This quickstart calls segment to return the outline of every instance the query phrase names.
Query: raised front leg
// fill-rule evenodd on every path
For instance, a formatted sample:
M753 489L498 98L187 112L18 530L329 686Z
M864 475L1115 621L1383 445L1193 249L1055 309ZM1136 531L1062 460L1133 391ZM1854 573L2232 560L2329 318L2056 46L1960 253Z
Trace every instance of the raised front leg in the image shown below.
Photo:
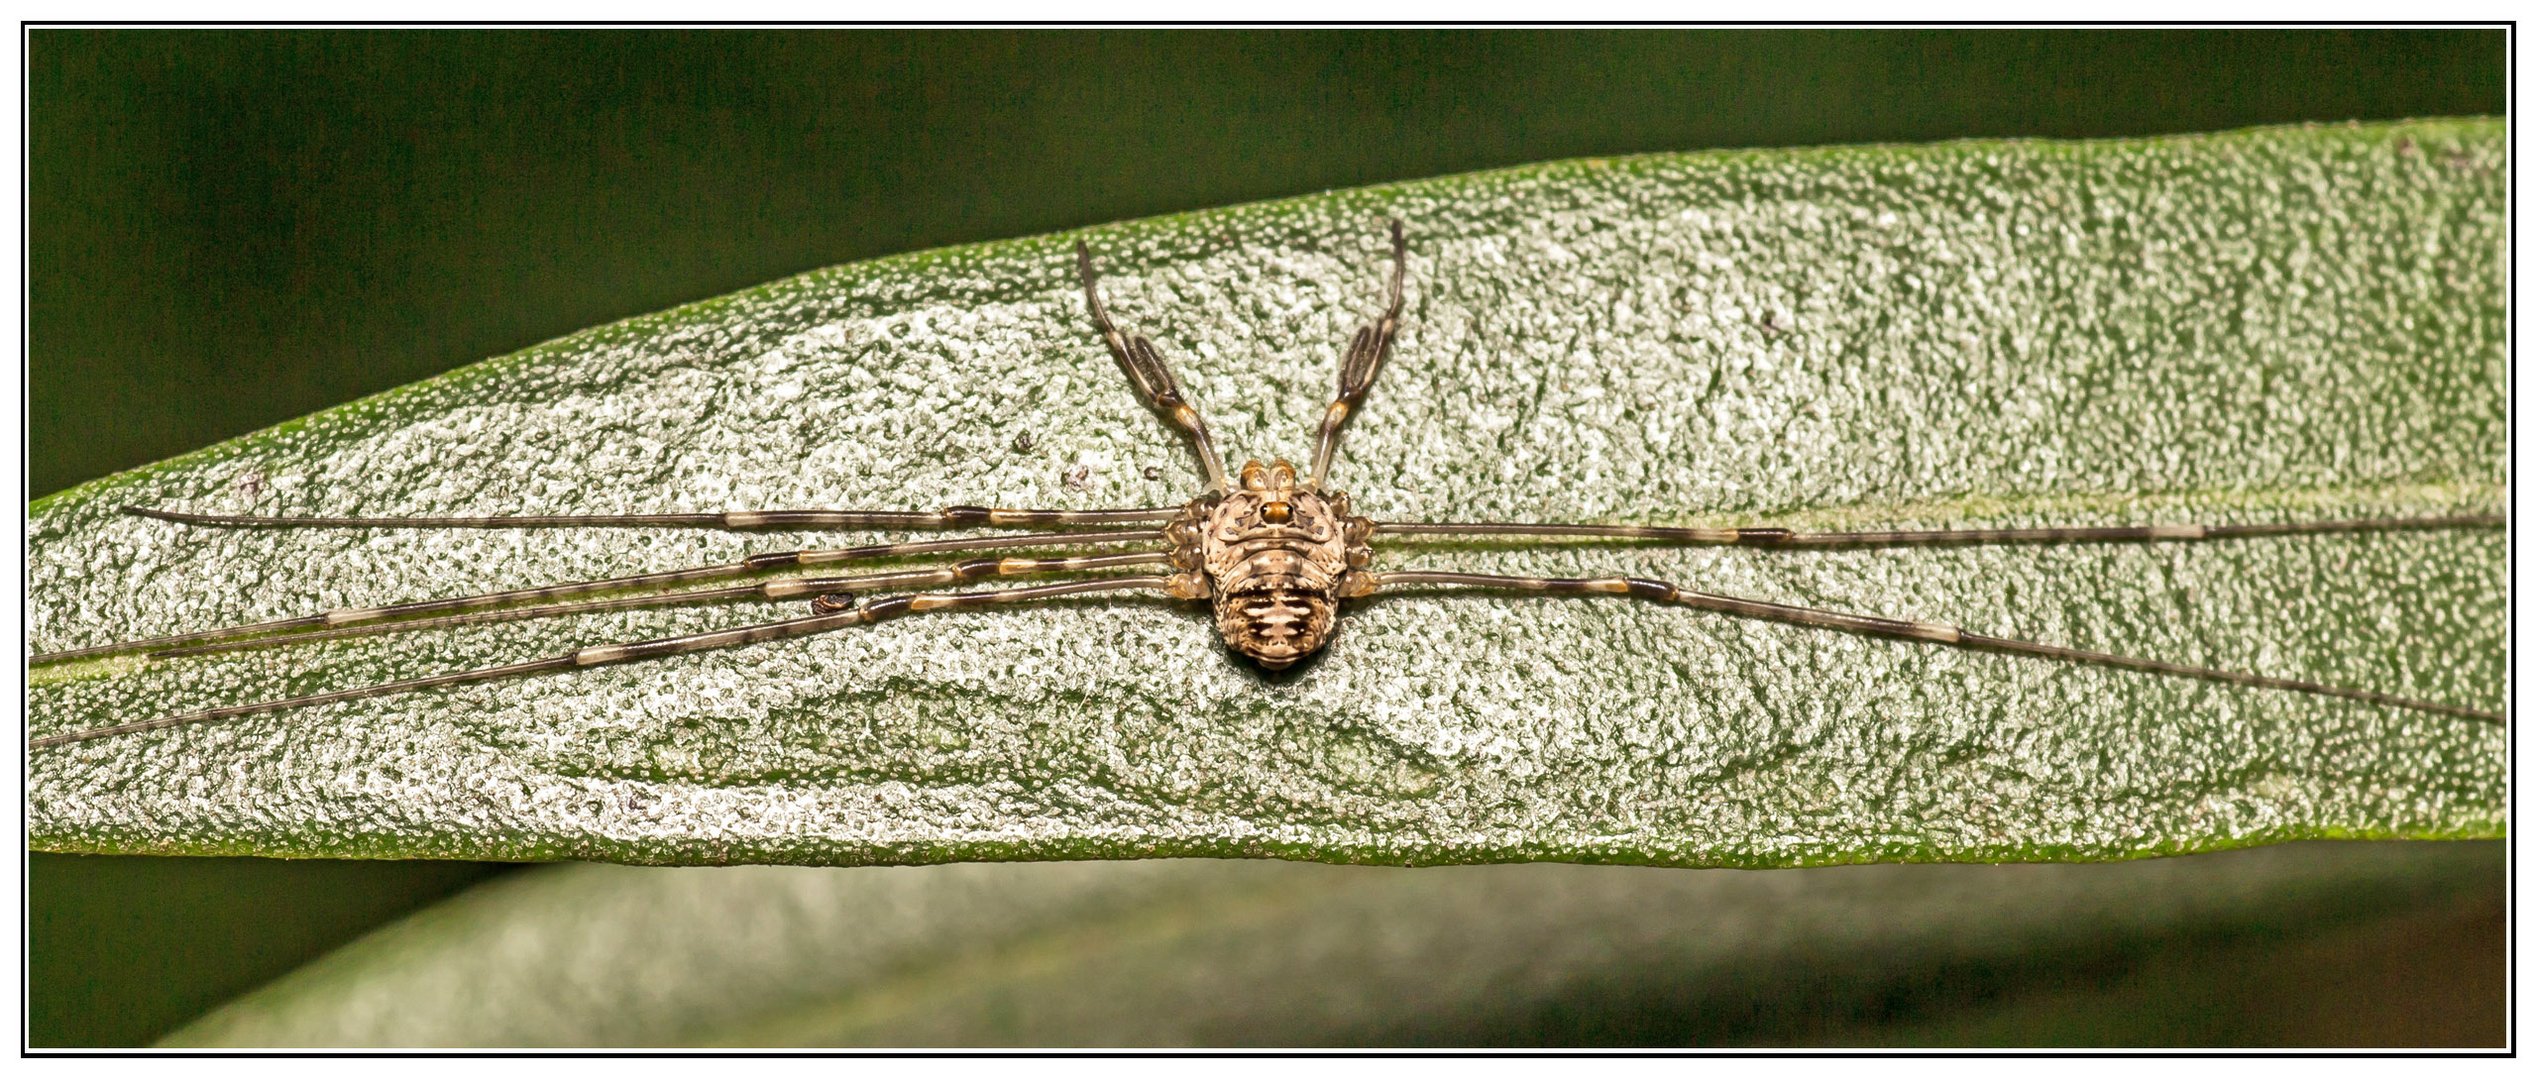
M1358 329L1340 365L1337 395L1324 411L1319 430L1308 485L1318 490L1325 485L1343 425L1362 402L1390 348L1398 327L1403 303L1403 285L1406 272L1406 241L1402 223L1397 218L1389 222L1393 256L1386 309L1376 320Z
M1198 454L1210 485L1220 493L1232 490L1220 458L1201 415L1179 386L1149 338L1127 335L1115 326L1100 299L1088 248L1079 240L1076 246L1079 270L1089 311L1117 364L1149 407L1188 434Z

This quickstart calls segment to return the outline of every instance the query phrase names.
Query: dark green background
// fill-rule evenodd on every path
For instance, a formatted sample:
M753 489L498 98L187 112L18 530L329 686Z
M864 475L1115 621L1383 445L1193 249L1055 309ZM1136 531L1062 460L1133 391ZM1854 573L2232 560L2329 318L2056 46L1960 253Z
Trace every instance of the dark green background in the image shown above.
M2503 113L2506 42L2501 31L1364 32L123 32L35 30L29 45L29 498L567 332L836 262L1337 187L1574 156L1701 148L2001 136L2112 136L2316 120ZM30 869L30 1042L41 1045L141 1042L347 938L503 868L498 866L36 857ZM2499 1021L2500 873L2490 905L2410 915L2408 951L2457 959L2384 979L2390 999L2452 998ZM2363 938L2298 954L2307 978L2370 986L2389 941ZM2193 942L2169 955L2046 972L2004 994L2059 991L2196 961Z

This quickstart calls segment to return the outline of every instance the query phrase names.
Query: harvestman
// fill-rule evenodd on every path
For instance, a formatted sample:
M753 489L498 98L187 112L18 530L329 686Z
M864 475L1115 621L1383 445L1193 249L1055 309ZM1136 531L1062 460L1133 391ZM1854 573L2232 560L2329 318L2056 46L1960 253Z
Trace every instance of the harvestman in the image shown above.
M1249 461L1229 476L1200 414L1148 339L1119 330L1100 299L1089 252L1078 242L1077 261L1089 314L1121 370L1147 405L1187 436L1206 475L1208 490L1183 506L1076 511L955 506L936 511L783 510L688 514L372 518L214 515L128 507L131 514L194 526L388 528L648 527L917 529L994 527L1057 530L756 554L739 562L314 615L34 655L37 665L136 651L172 657L473 623L706 602L808 600L808 615L740 628L584 648L546 658L50 735L29 744L44 747L253 714L444 686L627 662L818 634L907 615L1098 593L1143 593L1209 603L1226 645L1267 669L1284 669L1326 645L1344 602L1398 589L1454 586L1567 596L1608 594L1819 628L2325 696L2493 722L2498 713L2373 691L1990 636L1939 623L1847 613L1713 594L1640 578L1544 578L1444 571L1385 571L1372 568L1376 537L1569 537L1806 549L1875 546L2103 542L2176 542L2323 533L2500 527L2500 515L2360 519L2297 523L1825 532L1767 528L1654 527L1598 524L1381 522L1353 514L1346 496L1325 486L1341 434L1387 356L1402 314L1407 241L1395 220L1385 310L1357 332L1340 363L1337 393L1322 415L1309 472L1284 461ZM1128 545L1115 553L975 558L936 567L560 602L564 599L739 578L761 572L904 556ZM855 602L854 593L940 587L991 578L1133 568L1143 573L975 592L917 592Z

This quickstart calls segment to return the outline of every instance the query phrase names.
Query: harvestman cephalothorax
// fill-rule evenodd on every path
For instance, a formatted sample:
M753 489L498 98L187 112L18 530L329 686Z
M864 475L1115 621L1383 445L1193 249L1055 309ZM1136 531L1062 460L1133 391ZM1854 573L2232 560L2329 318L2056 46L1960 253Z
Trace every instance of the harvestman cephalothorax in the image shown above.
M1279 460L1226 470L1202 417L1149 339L1119 329L1101 301L1089 252L1078 242L1077 261L1090 319L1139 397L1189 439L1208 486L1184 506L1101 510L993 509L962 505L935 511L765 510L686 514L447 517L308 517L211 515L131 507L129 513L190 526L344 528L660 527L1045 530L752 555L738 562L359 609L37 654L30 663L45 664L132 652L172 657L473 623L685 604L754 600L808 600L809 614L758 625L637 642L592 645L555 656L296 697L215 708L32 738L30 747L48 747L208 721L437 687L643 660L830 632L909 615L1097 593L1137 593L1209 603L1225 644L1266 669L1285 669L1328 643L1346 601L1397 590L1454 587L1572 596L1610 595L1851 633L2334 698L2498 723L2501 714L2370 690L1985 635L1942 623L1817 609L1705 592L1639 578L1549 578L1443 571L1384 571L1373 566L1378 539L1553 537L1806 549L1874 546L2206 541L2301 534L2501 527L2500 515L2357 519L2288 523L1816 532L1764 527L1718 528L1551 523L1378 521L1352 513L1348 497L1326 485L1341 433L1374 381L1401 323L1407 248L1401 225L1394 221L1385 309L1357 332L1340 361L1337 392L1323 412L1309 470ZM977 557L934 567L660 592L665 587L741 578L764 572L896 557L1090 547L1104 553ZM985 579L1133 568L1141 572L987 591L905 593L858 601L855 594L940 588Z

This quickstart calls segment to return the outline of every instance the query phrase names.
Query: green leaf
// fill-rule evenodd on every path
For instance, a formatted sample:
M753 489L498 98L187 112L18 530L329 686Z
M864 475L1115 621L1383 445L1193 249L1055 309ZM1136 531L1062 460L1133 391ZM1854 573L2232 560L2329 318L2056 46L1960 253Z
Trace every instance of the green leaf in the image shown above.
M2504 732L2496 725L2316 698L1771 625L1617 598L1546 599L1433 594L1361 602L1318 663L1272 678L1229 657L1196 608L1122 598L920 617L798 641L271 714L36 751L30 758L31 842L45 850L804 864L1228 854L1403 863L1542 859L1754 866L1881 860L2115 858L2310 837L2501 836ZM2092 143L2020 142L1673 155L1549 164L1131 224L1090 233L1118 315L1158 341L1233 456L1304 456L1342 344L1376 304L1384 215L1410 224L1412 296L1398 345L1334 476L1377 519L1548 519L1825 526L2290 520L2499 510L2504 500L2504 125L2467 119ZM847 266L584 333L43 500L30 508L29 637L48 649L344 607L675 567L867 537L652 530L212 530L120 516L123 503L214 511L391 514L712 510L774 506L1162 505L1194 494L1188 451L1133 400L1081 316L1065 238L1039 238ZM2198 543L1809 553L1621 546L1386 546L1386 565L1658 577L1713 591L1954 623L1981 631L2498 708L2504 694L2504 535L2491 529ZM790 608L604 614L197 658L49 666L29 673L35 735L780 617Z
M1889 866L1762 874L1544 865L1412 869L1212 860L854 869L554 867L492 883L380 931L213 1012L166 1040L182 1046L1583 1045L1868 1042L2118 1045L2233 1041L2302 1014L2302 986L2249 987L2244 965L2209 962L2385 920L2389 913L2500 897L2499 844L2318 844L2111 865ZM2370 1044L2387 1029L2346 1014L2286 1040L2306 1045ZM2137 970L2162 975L2161 996L2116 1013L2090 1007ZM2205 959L2205 968L2160 972L2177 953ZM2206 1016L2184 1015L2166 1000L2198 1003Z

